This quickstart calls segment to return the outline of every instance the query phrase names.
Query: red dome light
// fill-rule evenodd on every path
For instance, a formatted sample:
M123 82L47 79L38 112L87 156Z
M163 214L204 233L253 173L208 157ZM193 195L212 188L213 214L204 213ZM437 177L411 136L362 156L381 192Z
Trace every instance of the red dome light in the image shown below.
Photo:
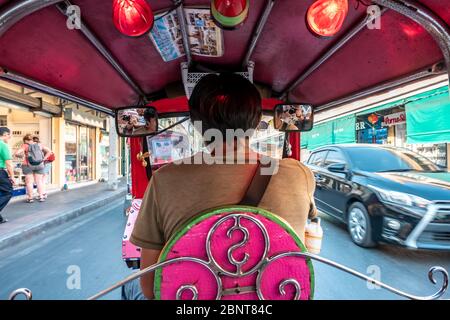
M348 0L318 0L313 4L309 7L307 14L307 21L309 26L312 31L321 36L326 36L326 37L335 35L341 28L348 13Z
M246 19L248 15L249 9L249 0L211 0L211 10L212 16L216 24L221 28L231 30L236 28L243 24Z
M154 21L154 15L148 3L144 0L113 0L113 19L115 26L122 34L134 37L140 36L148 32L152 28Z

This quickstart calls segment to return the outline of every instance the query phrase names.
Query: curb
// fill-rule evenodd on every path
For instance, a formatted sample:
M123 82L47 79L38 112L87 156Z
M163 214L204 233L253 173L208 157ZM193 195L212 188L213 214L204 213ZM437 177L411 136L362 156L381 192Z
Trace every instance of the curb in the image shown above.
M100 200L96 200L81 207L64 212L55 217L27 227L24 229L0 239L0 251L8 247L30 239L34 236L70 221L78 217L117 201L121 199L119 197L127 195L126 187L125 189L113 192L107 197ZM125 198L123 198L124 202Z

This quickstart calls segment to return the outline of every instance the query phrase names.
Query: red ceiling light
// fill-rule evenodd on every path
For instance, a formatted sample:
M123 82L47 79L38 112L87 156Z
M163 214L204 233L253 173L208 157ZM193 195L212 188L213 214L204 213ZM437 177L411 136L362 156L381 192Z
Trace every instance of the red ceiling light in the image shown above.
M228 30L233 30L242 25L248 16L249 10L249 0L211 0L211 13L214 20L217 25L221 28Z
M113 0L113 19L115 26L122 34L134 37L140 36L148 32L152 28L154 21L154 15L148 3L144 0Z
M307 14L307 20L309 28L315 33L321 36L329 37L335 35L341 28L348 13L348 0L318 0L309 7Z

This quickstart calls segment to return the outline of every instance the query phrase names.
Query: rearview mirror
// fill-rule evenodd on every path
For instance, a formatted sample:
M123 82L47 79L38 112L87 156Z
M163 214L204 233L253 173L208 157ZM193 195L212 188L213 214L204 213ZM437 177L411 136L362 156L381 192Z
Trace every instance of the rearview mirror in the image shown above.
M313 108L311 105L301 104L280 104L275 107L274 114L274 125L275 129L285 132L301 132L308 131L312 130L313 126L314 117L313 116Z
M158 127L158 115L156 109L153 107L142 107L138 108L134 107L129 107L116 110L116 126L118 135L122 137L133 137L148 136L157 133Z

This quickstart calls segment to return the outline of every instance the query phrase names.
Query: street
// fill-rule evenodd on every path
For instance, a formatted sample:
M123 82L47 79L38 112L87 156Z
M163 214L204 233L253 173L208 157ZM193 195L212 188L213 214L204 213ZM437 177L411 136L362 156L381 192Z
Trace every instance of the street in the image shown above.
M108 206L55 228L26 242L0 251L0 299L7 299L10 292L17 288L26 287L32 290L34 299L84 299L124 278L131 272L121 258L121 239L125 222L122 202L118 201ZM427 278L428 270L431 266L439 265L450 271L450 253L424 251L416 252L398 247L383 245L376 249L367 250L354 245L351 241L344 226L332 219L322 215L324 238L322 256L343 264L371 276L380 275L380 280L394 287L412 294L425 296L434 293L436 289ZM369 289L366 282L320 263L314 262L316 280L315 299L397 299L402 298L381 289ZM104 299L120 299L120 289L108 295ZM79 286L71 280L74 273L80 272ZM442 277L437 276L439 285ZM446 293L445 297L450 299L450 294Z

